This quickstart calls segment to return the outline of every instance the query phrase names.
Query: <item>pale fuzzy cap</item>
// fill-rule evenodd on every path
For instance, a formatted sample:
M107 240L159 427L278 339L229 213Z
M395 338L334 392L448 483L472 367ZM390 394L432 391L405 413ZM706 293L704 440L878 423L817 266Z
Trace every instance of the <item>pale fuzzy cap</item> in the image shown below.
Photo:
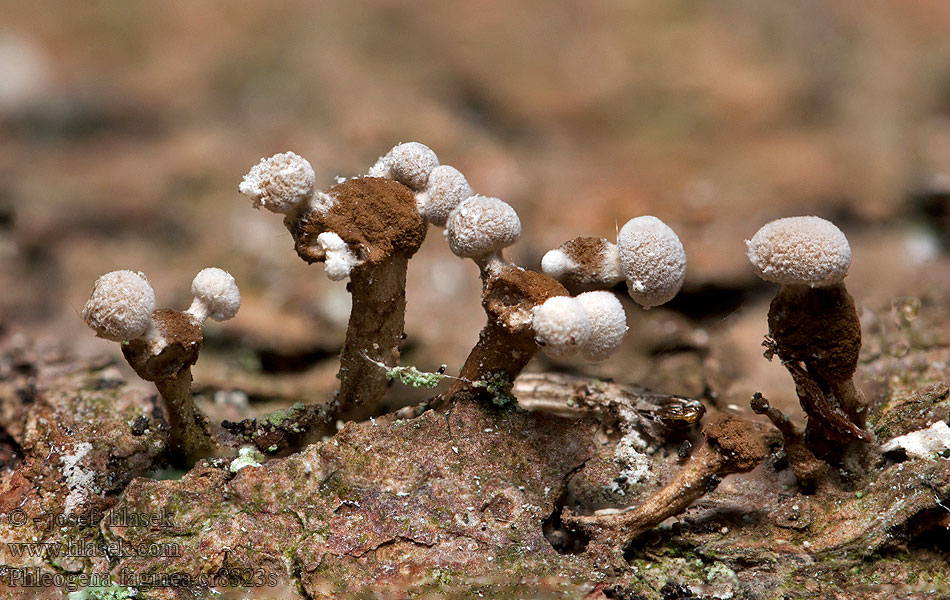
M626 322L626 314L620 301L613 293L605 291L591 291L579 295L575 298L584 308L588 316L591 331L587 342L581 346L581 351L585 358L592 361L598 361L606 359L620 346L628 329Z
M240 193L252 199L252 203L255 208L265 208L272 212L285 214L290 212L294 207L310 198L316 182L315 172L307 160L292 152L286 152L263 159L248 172L239 186Z
M391 178L405 185L415 191L420 191L424 190L431 172L440 164L435 152L423 144L416 142L406 142L394 147L369 170L368 176L373 177Z
M82 316L87 325L95 331L99 337L115 341L123 341L133 339L143 334L149 327L156 303L154 292L143 273L127 270L117 270L99 277L95 283L94 288L82 311Z
M459 257L479 258L500 250L513 244L520 238L521 224L517 214L511 206L498 198L481 196L473 196L460 204L449 217L446 235L451 251Z
M566 296L554 296L532 310L532 326L536 335L536 339L545 354L556 358L569 356L578 352L588 341L591 331L590 321L583 304L574 297Z
M782 284L794 284L815 286L828 286L841 282L848 272L851 260L851 250L847 239L841 230L829 221L815 216L802 216L778 219L763 226L751 239L746 241L747 255L759 277L765 280Z
M336 281L346 279L354 268L360 265L359 259L340 236L333 232L323 232L316 237L318 243L325 253L325 271L329 279Z
M227 272L219 268L212 267L201 270L194 279L191 287L194 298L192 305L187 311L201 323L209 317L217 321L223 321L233 318L238 312L241 302L240 292L233 277Z
M569 290L577 291L611 287L624 279L621 267L619 250L618 246L602 238L575 238L544 254L541 263L542 272L564 284Z
M672 299L680 289L685 278L686 264L686 256L683 246L675 232L659 219L652 216L642 216L629 220L619 232L618 239L622 269L628 284L628 291L633 299L646 308L660 305Z
M440 165L432 170L429 176L427 186L427 198L424 208L425 215L430 222L439 227L445 226L452 211L465 200L474 194L464 175L452 166Z

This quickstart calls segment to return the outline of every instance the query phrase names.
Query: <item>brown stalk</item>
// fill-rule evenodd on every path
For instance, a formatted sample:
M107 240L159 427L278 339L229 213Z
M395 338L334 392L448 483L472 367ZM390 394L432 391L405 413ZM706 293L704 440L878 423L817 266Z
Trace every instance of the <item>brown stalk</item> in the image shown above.
M394 366L399 364L400 348L404 335L406 273L409 258L417 251L425 237L427 224L418 211L414 194L408 187L392 180L366 177L344 181L325 192L333 201L329 207L304 207L287 215L285 224L293 236L298 255L308 263L321 262L327 258L317 239L322 232L336 233L359 258L359 264L352 269L347 288L352 297L352 307L338 376L342 384L333 405L325 411L325 418L362 419L372 414L387 385L385 372L366 359Z
M531 323L532 308L555 296L569 295L564 286L548 276L521 268L506 262L499 253L479 261L483 286L482 304L489 320L480 333L478 341L463 365L459 380L455 380L443 397L448 398L458 394L485 395L485 389L473 387L471 381L483 381L493 376L502 376L512 383L539 350Z
M169 447L173 462L185 464L213 455L216 447L215 439L206 417L195 404L191 389L192 378L191 367L197 360L203 339L201 326L188 313L167 309L159 309L152 314L152 328L143 336L122 345L123 354L130 365L143 380L154 382L164 404L169 424Z
M766 452L764 441L752 424L727 415L711 423L703 430L707 442L697 450L672 481L636 508L625 512L584 516L571 514L567 509L562 519L566 524L584 531L590 538L588 549L596 559L616 560L626 543L658 525L668 518L679 514L714 487L718 479L730 474L750 471L764 459Z
M854 301L841 282L827 287L812 287L804 285L783 285L771 303L768 318L770 340L766 341L766 358L776 353L793 378L801 404L809 418L805 437L809 442L830 439L843 442L852 440L873 441L873 436L863 429L868 403L853 382L861 345L860 323Z

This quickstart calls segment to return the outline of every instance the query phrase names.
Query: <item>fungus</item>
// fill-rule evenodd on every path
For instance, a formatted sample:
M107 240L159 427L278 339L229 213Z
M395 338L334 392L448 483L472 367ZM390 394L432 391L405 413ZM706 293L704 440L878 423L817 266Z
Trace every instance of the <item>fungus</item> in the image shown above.
M706 441L692 456L671 482L633 510L584 516L572 514L566 509L563 518L565 524L579 528L590 536L588 550L596 559L619 556L627 542L655 527L668 518L681 513L698 499L713 489L720 479L730 474L748 472L762 462L766 455L766 446L761 436L752 424L731 416L725 416L707 425L703 431Z
M370 169L368 176L373 177L391 178L405 185L414 191L422 191L426 186L431 172L440 165L436 153L426 146L417 142L409 142L396 145Z
M292 209L285 212L284 224L292 235L298 255L307 263L325 262L327 276L334 281L349 278L348 286L353 302L338 377L342 381L335 401L323 410L322 420L333 422L340 413L353 419L370 413L387 388L386 376L364 357L390 365L398 364L404 329L406 271L409 259L420 247L426 232L426 221L418 210L414 191L424 189L430 173L439 163L435 154L421 143L397 145L370 170L370 176L345 180L325 191L315 191L306 199L298 198ZM292 182L282 182L285 176L297 179L295 172L274 168L266 173L254 173L276 164L273 157L261 162L245 177L272 181L272 187L282 189L292 187ZM255 190L243 183L239 189L244 195Z
M536 333L536 340L546 354L553 357L563 357L577 353L587 343L591 333L590 320L583 304L575 298L568 296L555 296L532 309L532 325Z
M240 307L240 295L232 276L221 269L207 268L198 273L192 284L194 300L188 311L184 312L168 309L155 310L154 293L142 274L129 271L116 271L99 278L83 310L85 320L100 336L122 342L122 352L129 364L143 380L154 382L165 405L169 423L169 447L172 459L181 464L211 455L216 442L205 417L196 406L191 391L192 376L190 367L197 361L203 339L201 324L209 317L218 320L231 319Z
M148 329L155 306L155 297L154 292L143 273L127 270L116 270L101 276L96 281L92 292L82 311L82 316L86 324L95 331L98 337L114 341L121 341L140 336Z
M208 318L218 321L228 320L234 317L240 308L241 300L240 293L233 276L229 273L219 268L212 267L204 269L197 274L192 283L193 303L186 312L192 315L200 324Z
M323 232L317 236L317 243L322 249L325 254L325 270L329 280L338 281L346 279L352 271L360 262L356 255L335 232Z
M551 298L568 296L567 290L556 281L544 275L507 263L498 252L490 259L478 259L483 283L482 304L487 316L487 323L479 334L479 338L462 367L460 376L444 394L446 398L461 394L485 394L491 396L488 386L473 386L465 381L484 382L506 381L509 386L531 360L538 349L538 335L533 325L533 309L543 304Z
M428 179L424 204L425 215L429 222L439 227L445 227L452 211L465 200L473 196L473 192L464 175L453 167L446 165L441 165L432 170Z
M801 404L808 417L805 437L810 445L823 445L829 440L844 441L853 440L872 441L872 435L863 429L867 401L853 383L861 342L860 323L854 301L843 285L851 260L850 246L845 236L832 222L816 217L789 217L765 224L747 243L747 254L757 274L765 280L782 284L771 304L768 316L769 336L765 342L767 359L777 354L793 378ZM820 453L828 460L841 453L840 450Z
M411 142L398 145L377 161L366 177L346 180L323 192L299 184L299 169L284 168L288 153L263 160L246 176L240 190L265 207L280 206L300 257L308 263L324 262L330 279L348 279L353 303L339 374L341 385L336 400L323 410L324 420L365 416L382 396L387 384L386 372L397 370L404 325L406 265L425 237L427 220L445 228L444 235L453 254L473 260L479 267L483 284L482 302L489 320L445 398L463 392L506 397L506 390L539 348L557 358L581 351L589 360L602 360L618 347L627 329L621 303L608 295L570 297L568 290L551 276L526 270L505 260L502 251L519 239L522 225L515 210L501 199L474 194L463 174L453 167L439 164L437 154L422 144ZM578 291L613 286L622 279L621 249L605 240L579 238L563 246L545 262ZM681 282L685 259L668 266L661 257L676 235L655 218L650 239L631 242L630 254L645 259L660 255L656 283L646 273L635 286L656 305L672 296ZM263 201L263 181L269 189L299 191L283 202ZM671 284L668 273L679 267ZM237 425L235 430L246 431L250 426ZM308 421L319 409L310 409Z
M577 237L546 253L542 259L541 268L544 273L558 280L572 293L609 289L625 279L621 268L619 247L603 238L585 237Z
M832 222L814 216L784 218L773 221L760 228L751 240L746 241L747 255L759 277L767 281L787 285L806 285L810 287L830 286L841 282L847 274L851 260L850 246L844 234Z
M682 285L685 277L686 257L683 246L675 232L659 219L652 216L641 216L630 220L622 227L618 235L618 244L622 271L626 279L630 296L645 308L650 308L665 303L674 297Z
M290 212L298 205L311 197L316 180L315 173L309 162L293 152L285 152L262 160L245 175L239 187L240 193L252 199L254 208L264 208L272 212L285 214Z
M465 200L452 213L447 224L446 237L451 251L459 257L477 259L492 255L513 244L520 238L521 224L517 214L511 206L498 198L481 196L474 196Z
M577 300L584 308L588 317L590 325L590 334L586 342L582 344L581 351L584 357L591 361L598 361L606 359L620 346L628 329L626 322L626 314L621 303L613 293L602 291L592 291L577 295Z
M652 216L632 220L621 234L621 247L599 238L577 238L548 253L542 263L543 274L526 271L504 260L501 250L517 241L521 228L517 214L510 206L498 199L474 196L461 203L450 215L446 231L449 246L456 255L473 259L480 266L483 282L483 304L490 319L460 374L465 381L503 373L511 380L520 373L539 346L549 356L560 358L581 351L588 360L604 360L619 346L627 330L624 308L612 294L602 291L583 293L575 298L566 297L573 291L612 287L626 276L637 293L634 297L647 307L662 303L676 294L682 282L685 270L685 255L677 237L665 224ZM446 394L463 392L463 383L457 380ZM622 269L624 246L625 242L630 274ZM637 281L630 281L632 273Z

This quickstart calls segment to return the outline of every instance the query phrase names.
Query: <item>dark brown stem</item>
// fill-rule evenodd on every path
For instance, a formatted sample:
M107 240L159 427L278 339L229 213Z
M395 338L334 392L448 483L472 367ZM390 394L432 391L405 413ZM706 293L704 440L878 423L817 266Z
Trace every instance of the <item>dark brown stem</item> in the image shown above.
M353 270L347 289L352 295L353 302L338 377L342 383L336 402L340 404L343 418L360 420L371 415L379 399L383 397L387 386L386 372L370 360L393 366L398 365L400 360L400 345L403 341L406 300L405 291L408 257L396 255L377 265L368 264Z
M399 365L399 347L404 336L405 289L408 260L420 247L426 235L427 223L419 213L414 193L404 185L387 179L364 177L345 181L328 190L325 195L330 201L321 207L303 206L287 215L284 222L293 237L298 255L308 263L326 261L326 252L319 235L329 232L340 237L359 262L351 268L347 289L352 295L352 308L338 376L342 383L336 400L325 409L308 411L309 415L331 420L336 416L348 419L360 419L370 416L385 392L387 382L385 372L370 360L393 366Z
M862 429L865 417L866 401L853 382L861 344L860 324L854 301L843 285L839 284L814 288L802 285L783 285L771 303L768 317L769 325L768 356L776 353L793 378L800 401L808 417L808 430L816 435L807 435L806 439L829 437L842 441L854 440L871 441L873 436Z
M223 423L223 428L243 441L254 443L262 452L283 452L297 448L333 431L336 419L363 420L373 414L377 403L383 397L388 384L385 370L372 361L395 367L400 361L400 345L404 336L405 288L409 256L398 254L378 263L361 265L353 270L347 287L353 302L338 375L341 385L337 397L330 403L295 407L284 411L279 420L272 417Z
M209 427L207 419L195 404L191 389L192 380L191 367L197 360L203 339L201 324L186 313L169 309L160 309L153 312L151 328L146 334L123 345L123 354L130 365L143 380L154 382L164 402L169 422L169 445L173 462L185 464L213 455L217 442Z
M765 415L782 435L785 451L790 465L800 483L804 487L810 487L828 480L832 473L828 465L817 459L815 455L805 444L803 434L792 424L787 415L770 405L767 399L759 393L755 393L750 404L755 413Z
M455 381L443 397L448 398L460 393L485 395L485 389L473 387L469 381L485 381L492 377L504 377L509 382L513 382L532 358L538 349L531 323L531 309L551 297L568 294L567 290L555 280L545 275L526 270L506 262L498 254L479 261L483 286L482 304L489 320L481 332L477 343L469 355L461 371L462 381Z
M182 369L175 377L156 381L155 384L164 402L169 421L169 447L174 456L184 457L188 462L212 456L216 447L206 417L197 409L191 392L192 376L190 367Z

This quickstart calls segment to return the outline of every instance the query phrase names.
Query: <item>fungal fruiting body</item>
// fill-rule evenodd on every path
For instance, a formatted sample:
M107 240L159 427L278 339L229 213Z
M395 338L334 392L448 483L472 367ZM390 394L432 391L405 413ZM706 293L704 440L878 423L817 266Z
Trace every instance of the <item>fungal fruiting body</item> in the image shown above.
M187 311L201 324L208 318L218 321L228 320L234 317L240 308L241 300L240 293L233 276L229 273L219 268L212 267L204 269L197 274L192 283L193 303Z
M683 246L675 232L659 219L652 216L641 216L630 220L621 229L618 236L618 243L621 266L628 285L628 291L632 298L647 309L667 302L674 297L684 282L686 267L686 256Z
M566 357L580 352L587 360L596 361L607 359L619 346L627 332L626 315L621 303L612 293L604 291L594 291L582 294L576 297L558 296L549 299L532 310L532 324L536 333L536 340L545 354L557 358Z
M155 294L143 273L129 270L117 270L106 274L97 279L92 292L82 311L82 316L87 325L94 330L99 337L114 341L124 341L142 335L149 328L152 313L155 309Z
M758 276L767 281L787 285L806 285L810 287L825 287L840 283L848 272L851 260L851 250L847 239L841 230L829 221L815 216L780 218L763 226L751 239L746 241L747 255Z
M239 187L240 192L251 199L255 208L264 208L272 212L285 214L310 197L316 182L315 172L309 162L293 152L286 152L263 159L247 173Z
M192 377L190 368L197 360L203 339L202 324L208 317L218 320L231 319L240 307L240 295L232 275L220 269L208 268L199 272L192 284L194 300L188 311L184 312L168 309L155 309L154 293L142 274L130 271L115 271L99 278L83 310L84 319L101 337L124 342L121 351L130 365L142 379L154 382L165 404L169 422L169 447L174 461L183 463L210 455L214 447L214 441L205 416L196 408L191 392Z
M452 252L459 257L478 259L497 253L518 241L521 233L521 224L518 215L511 206L498 198L481 196L474 196L465 200L454 209L449 218L446 231L446 238Z
M866 401L853 382L861 344L860 323L854 302L843 283L851 261L851 251L846 236L832 223L816 216L783 218L766 224L747 243L747 254L757 274L765 280L782 284L771 304L768 317L769 328L768 355L777 354L792 376L803 408L809 416L806 439L818 444L826 438L871 440L870 434L862 429Z
M542 271L561 282L572 292L580 292L609 289L625 279L630 297L646 309L668 302L677 294L685 279L686 255L683 246L675 232L658 218L651 216L641 216L629 220L619 231L616 245L603 238L579 237L569 241L545 254L542 260Z
M348 290L352 293L352 307L338 377L342 383L332 409L351 418L359 418L370 412L386 390L386 377L371 360L394 366L399 363L399 348L404 336L405 286L408 261L421 245L426 233L426 221L417 204L417 191L425 189L430 173L438 164L436 154L422 144L410 143L399 145L378 161L368 176L345 180L324 191L311 190L306 196L295 194L287 210L275 211L285 213L284 223L293 238L297 254L308 263L322 262L330 280L349 280ZM246 184L249 179L269 181L272 188L305 191L298 183L297 171L280 168L282 162L273 157L264 160L251 170L239 190L254 199L257 188Z
M474 194L464 175L454 167L446 165L440 165L431 172L428 179L423 209L429 222L439 227L446 226L449 216L456 207Z
M535 330L538 342L544 352L554 357L562 357L577 353L587 342L591 333L591 327L589 317L582 303L570 296L556 296L533 308L532 313L532 324Z
M578 295L577 300L584 308L587 314L590 326L590 334L587 340L581 347L581 352L586 359L593 361L599 361L608 358L621 344L628 329L626 322L626 314L620 301L614 294L604 291L591 291Z
M546 253L541 260L541 268L544 273L558 280L573 293L608 289L624 280L624 275L621 268L619 246L603 238L585 237L577 237Z
M371 177L391 178L405 185L414 191L420 191L424 189L428 181L430 173L440 164L436 153L426 146L417 142L409 142L400 144L394 147L371 168L368 174Z
M352 270L360 264L360 260L339 235L333 232L323 232L317 236L317 243L325 255L325 270L329 279L335 281L343 280L349 277Z
M341 385L335 408L353 418L371 409L385 392L386 380L378 365L397 367L403 332L407 262L423 242L428 222L442 228L450 250L459 257L472 259L479 267L483 283L482 302L489 320L448 394L483 389L482 381L515 378L539 348L555 358L580 353L589 360L603 360L619 346L627 329L623 307L614 296L600 291L627 278L633 298L647 307L665 302L679 290L685 270L685 255L676 235L658 219L643 216L626 224L617 245L599 238L577 238L546 255L542 274L528 271L505 260L503 250L518 241L522 226L516 210L501 199L477 194L459 169L441 163L432 149L415 141L396 145L370 168L367 177L346 180L325 191L315 191L308 163L290 151L263 160L246 175L240 189L254 204L285 215L284 223L292 235L298 255L308 263L324 262L329 279L349 279L353 303L339 374Z

